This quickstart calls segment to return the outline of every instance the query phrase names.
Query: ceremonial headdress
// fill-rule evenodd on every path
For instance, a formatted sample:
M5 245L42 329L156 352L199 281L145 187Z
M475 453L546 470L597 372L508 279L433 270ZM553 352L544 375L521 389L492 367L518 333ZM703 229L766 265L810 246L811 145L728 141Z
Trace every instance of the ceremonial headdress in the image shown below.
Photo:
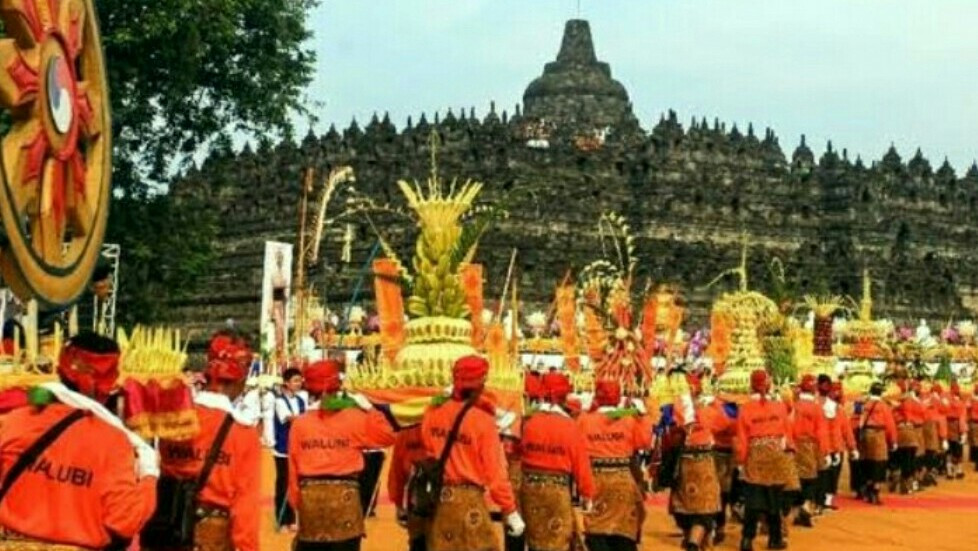
M119 375L118 365L120 354L118 344L112 339L90 332L85 332L77 335L69 340L62 349L59 359L57 371L60 377L79 392L102 402L108 398L114 388Z
M763 399L770 390L770 378L765 370L760 369L752 372L750 376L750 387L752 392L760 394Z
M594 403L596 407L611 406L617 406L621 400L621 385L617 380L611 379L604 379L596 381L595 388Z
M453 393L456 398L461 398L461 392L469 390L479 390L483 388L485 384L489 369L489 363L485 358L475 355L469 355L458 359L455 363L452 370L453 382Z
M814 394L816 390L816 379L814 375L810 374L807 374L802 377L799 387L800 391L805 393Z
M210 384L214 385L220 382L239 382L245 380L248 374L252 356L252 351L244 339L235 335L221 332L215 335L210 342L207 355L208 361L206 371Z
M329 359L314 362L304 368L302 373L305 383L305 387L308 392L315 395L330 394L338 392L342 385L341 375L342 365L336 360Z
M572 389L570 381L568 377L555 371L551 371L543 376L544 399L554 404L563 404L566 400Z

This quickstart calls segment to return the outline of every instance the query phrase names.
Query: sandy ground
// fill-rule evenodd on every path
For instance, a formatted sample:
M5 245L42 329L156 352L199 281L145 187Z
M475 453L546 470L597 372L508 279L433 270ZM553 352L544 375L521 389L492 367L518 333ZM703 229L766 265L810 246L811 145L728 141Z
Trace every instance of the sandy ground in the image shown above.
M938 487L911 497L884 495L883 507L872 507L844 497L839 502L840 510L819 518L814 529L794 528L789 535L789 548L795 550L827 550L838 551L868 549L884 551L901 550L965 551L978 548L978 473L970 472L964 481L941 482ZM394 551L406 549L406 539L403 532L394 521L394 509L382 491L376 518L369 519L367 525L368 536L362 546L363 551ZM664 494L657 494L648 505L649 517L646 521L642 549L679 549L679 534L666 512ZM266 459L263 472L263 486L266 490L263 519L262 550L290 549L292 536L275 532L271 503L274 479L274 467L269 455ZM736 549L739 541L739 528L733 527L727 540L719 549ZM767 540L758 537L754 549L765 549Z

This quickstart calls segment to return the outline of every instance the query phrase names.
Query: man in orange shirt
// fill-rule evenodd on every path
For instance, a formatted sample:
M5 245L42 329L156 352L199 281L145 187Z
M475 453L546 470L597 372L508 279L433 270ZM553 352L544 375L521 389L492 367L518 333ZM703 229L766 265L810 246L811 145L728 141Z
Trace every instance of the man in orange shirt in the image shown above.
M924 409L915 395L913 384L904 378L897 383L901 391L901 396L898 404L893 411L897 429L897 449L894 453L894 460L899 470L898 486L900 494L907 494L916 490L917 482L915 478L918 451L923 445L921 434L919 428L923 425Z
M391 458L388 476L388 493L391 500L395 505L397 522L408 531L409 551L426 551L426 543L424 527L424 520L410 514L407 505L407 486L414 469L414 465L425 458L425 450L421 435L421 424L416 424L400 430L397 434Z
M389 420L364 397L354 394L341 393L340 363L332 360L314 362L303 371L306 388L313 400L319 399L319 408L308 411L292 421L288 451L289 465L288 499L298 513L299 527L295 547L296 551L358 551L364 533L364 512L360 497L360 475L364 468L363 450L390 447L395 441L394 428Z
M6 486L13 467L24 453L44 434L60 423L70 423L54 441L10 483L9 490L0 502L0 550L39 549L124 549L152 514L156 499L156 480L159 474L158 457L155 451L130 432L102 406L115 386L118 375L118 347L113 340L91 333L85 333L72 338L61 353L57 369L62 383L48 383L33 391L35 406L16 409L8 414L0 431L0 478Z
M849 453L854 459L858 460L859 454L852 431L851 423L845 410L844 395L841 383L837 381L831 384L828 399L824 406L828 423L828 451L831 461L825 481L825 490L824 502L819 504L823 509L838 510L833 500L838 489L844 454Z
M918 468L921 480L920 484L925 487L937 485L937 477L942 467L943 453L949 448L946 439L946 419L942 414L941 396L943 391L939 383L935 383L928 388L923 387L920 393L921 401L924 412L923 430L924 454L920 461Z
M879 489L881 484L885 481L889 452L896 449L898 436L897 429L891 408L881 397L885 387L879 382L872 384L869 397L860 416L858 431L860 435L859 442L863 464L864 485L862 494L868 503L880 506Z
M794 405L793 432L796 448L794 459L801 486L801 495L802 503L794 525L812 527L812 515L814 511L818 473L821 466L828 464L830 451L828 427L822 408L815 397L816 379L812 374L803 376L799 386L799 393Z
M726 416L717 415L716 410L701 402L702 386L698 377L687 375L687 382L691 392L680 397L674 407L676 423L686 432L675 479L670 495L670 510L683 532L683 551L698 551L707 547L711 543L717 514L721 511L721 487L713 455L715 434L727 429L732 423Z
M961 466L964 458L964 448L967 432L967 417L965 404L959 383L955 381L951 383L949 395L946 400L947 438L949 446L947 468L948 466L948 478L960 479L964 478L964 472Z
M968 425L968 434L969 458L973 464L976 471L978 471L978 384L975 384L966 405Z
M738 415L736 448L737 460L742 470L743 489L746 502L740 551L751 551L761 517L766 518L769 534L768 549L786 549L782 529L782 491L788 477L788 465L785 451L794 449L791 427L782 404L769 400L770 380L766 371L757 369L750 375L751 399L741 407Z
M480 356L465 356L454 363L452 394L449 400L427 409L422 422L422 438L427 458L436 459L440 456L456 419L469 401L475 405L465 412L456 441L448 456L443 473L443 489L428 531L428 551L482 551L496 548L494 533L484 493L488 490L488 496L501 510L509 534L517 536L523 533L525 525L517 510L515 497L506 471L505 457L495 421L495 407L482 396L489 368L488 362Z
M238 551L257 551L259 547L260 501L260 438L249 419L239 417L232 403L244 390L252 355L250 348L240 336L219 332L209 344L207 369L208 390L199 392L193 397L201 431L190 441L160 441L163 475L180 480L193 480L199 478L205 459L225 423L230 423L213 468L198 496L194 549L234 549ZM156 549L151 541L140 542L145 550Z
M521 466L523 475L520 496L521 509L526 517L526 541L530 551L569 551L575 537L576 525L571 496L571 484L576 484L579 494L586 504L590 504L595 496L594 484L585 440L564 406L571 387L568 377L551 371L542 377L543 399L538 410L527 418L523 425Z
M643 407L619 407L622 403L620 382L612 380L600 380L596 382L593 406L589 412L582 413L577 421L579 429L586 441L595 483L595 494L593 512L585 517L586 542L590 551L636 551L639 542L644 518L644 490L634 473L638 454L652 447L652 422Z

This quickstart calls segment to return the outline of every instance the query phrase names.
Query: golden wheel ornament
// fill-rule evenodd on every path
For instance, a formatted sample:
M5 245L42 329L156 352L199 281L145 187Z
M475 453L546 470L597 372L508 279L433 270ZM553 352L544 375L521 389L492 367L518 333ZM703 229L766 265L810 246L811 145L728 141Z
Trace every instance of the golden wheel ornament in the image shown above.
M111 154L111 129L105 68L92 0L0 0L0 14L8 36L0 41L0 103L9 113L12 125L0 141L2 180L0 211L5 238L0 257L0 268L5 282L21 299L35 299L47 306L71 304L85 288L97 262L106 227L110 194Z

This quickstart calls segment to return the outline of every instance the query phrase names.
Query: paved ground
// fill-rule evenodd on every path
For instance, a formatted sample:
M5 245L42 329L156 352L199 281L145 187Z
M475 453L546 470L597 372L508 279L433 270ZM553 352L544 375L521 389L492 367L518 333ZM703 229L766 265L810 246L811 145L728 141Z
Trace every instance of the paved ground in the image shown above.
M965 481L942 482L939 487L912 497L884 495L884 507L873 507L845 498L839 501L840 510L818 519L816 529L795 529L790 532L789 543L791 550L824 550L839 551L869 549L882 551L901 550L966 551L978 546L978 474L971 472ZM367 524L368 536L363 545L363 551L398 551L406 548L404 533L394 522L393 508L382 495L377 518L370 519ZM649 517L645 525L645 539L642 549L678 549L679 536L665 510L665 497L659 493L648 505ZM271 496L274 479L274 467L268 456L263 473L263 485L267 490L262 541L262 550L290 549L291 535L276 534L272 523ZM720 549L736 549L738 535L736 530ZM755 544L755 549L764 549L766 542L760 539Z

